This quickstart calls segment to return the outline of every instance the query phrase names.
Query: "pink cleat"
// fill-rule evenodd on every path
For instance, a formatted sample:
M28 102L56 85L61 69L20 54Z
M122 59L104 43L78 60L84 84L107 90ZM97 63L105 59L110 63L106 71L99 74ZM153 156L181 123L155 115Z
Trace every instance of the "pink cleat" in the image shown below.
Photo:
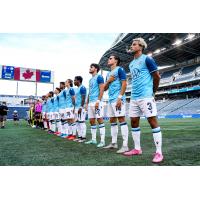
M142 154L142 150L132 149L133 150L123 153L123 155L128 156L137 155L141 155Z
M161 162L161 160L162 162L164 158L162 154L158 153L156 153L155 152L154 157L152 161L152 162L157 163Z

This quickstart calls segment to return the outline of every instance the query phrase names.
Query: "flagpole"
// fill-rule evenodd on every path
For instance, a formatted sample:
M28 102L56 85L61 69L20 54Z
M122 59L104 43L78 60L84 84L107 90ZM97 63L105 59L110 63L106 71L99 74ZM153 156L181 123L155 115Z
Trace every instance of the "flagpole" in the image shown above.
M37 97L37 82L35 82L36 84L35 96Z
M17 81L16 94L17 97L18 95L18 81Z

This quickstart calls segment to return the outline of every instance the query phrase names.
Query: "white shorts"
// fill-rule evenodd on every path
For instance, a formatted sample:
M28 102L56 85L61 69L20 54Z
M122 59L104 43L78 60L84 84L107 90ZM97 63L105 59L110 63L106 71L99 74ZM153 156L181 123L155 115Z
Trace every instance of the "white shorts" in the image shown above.
M45 119L46 117L46 112L42 112L42 118Z
M59 112L53 112L53 119L58 120L60 119L60 115Z
M49 112L45 115L47 115L47 119L49 120L53 120L53 112Z
M121 108L119 111L116 107L116 102L112 103L109 103L107 109L108 107L108 117L121 117L125 116L125 104L123 101L122 104Z
M86 112L84 108L82 108L82 111L80 115L78 114L78 110L80 109L75 109L75 120L78 121L85 121L86 116Z
M99 107L96 111L95 106L96 102L92 102L88 104L88 117L89 119L94 118L96 119L104 117L103 116L103 103L101 102L99 103Z
M157 116L157 112L156 103L154 98L145 98L147 99L135 100L131 100L129 110L129 117L140 117L144 115L144 116L148 118L150 117Z
M67 108L63 109L59 109L59 114L60 112L61 119L74 119L74 117L73 108Z

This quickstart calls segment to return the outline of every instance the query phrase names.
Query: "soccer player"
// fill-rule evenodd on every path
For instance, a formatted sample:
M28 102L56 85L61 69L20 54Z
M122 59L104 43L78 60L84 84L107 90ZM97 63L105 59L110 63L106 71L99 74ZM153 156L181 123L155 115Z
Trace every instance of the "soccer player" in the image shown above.
M38 99L36 104L35 107L35 118L36 128L39 128L40 126L41 115L42 109L42 105L39 99Z
M43 100L42 105L42 113L43 125L43 129L46 130L48 129L47 119L46 115L47 111L47 99L46 95L43 95L42 98L42 102Z
M126 78L126 74L123 68L119 66L120 62L120 58L116 55L115 56L114 54L109 57L108 62L108 66L109 66L111 70L107 75L104 91L108 89L109 100L108 107L108 116L110 117L111 129L111 134L112 140L110 144L103 148L109 149L118 148L117 141L118 129L117 120L118 120L120 124L123 141L123 145L122 145L121 149L118 150L117 153L123 153L128 151L128 133L129 133L127 124L125 118L125 100L126 102L125 96L126 84L127 86Z
M55 125L54 130L55 134L60 134L61 132L61 123L59 111L59 96L58 96L61 91L61 89L57 87L54 92L55 95L54 100L53 106L54 110L53 116L55 123Z
M12 115L13 117L14 125L18 125L19 118L18 113L18 111L16 110L14 110Z
M53 98L54 94L53 91L51 91L46 95L48 96L47 103L47 116L49 123L49 129L48 133L51 134L55 133L54 132L53 129L54 131L55 121L53 119L53 103L54 99Z
M75 114L75 92L73 88L73 80L69 79L67 79L65 83L66 89L66 117L68 124L68 134L67 138L68 140L72 140L76 139L76 126L74 112Z
M6 103L7 102L2 102L2 105L0 105L0 125L2 129L5 128L5 124L7 117L7 112L9 111L7 106Z
M148 56L143 54L144 49L147 48L147 45L143 38L137 38L132 41L131 50L134 56L133 59L129 65L130 72L132 77L132 86L131 99L129 113L131 120L132 131L132 135L134 143L134 149L128 152L125 152L124 155L129 156L134 155L138 155L142 154L142 150L140 144L140 135L141 133L139 125L140 118L143 113L145 115L152 129L153 137L156 148L156 151L153 158L152 162L157 163L162 162L163 158L161 147L162 147L162 135L161 130L158 124L157 117L157 111L156 104L154 99L154 95L157 90L159 85L160 77L158 70L157 64L155 63L154 59Z
M58 107L59 105L59 112L61 119L61 133L56 135L63 137L64 138L66 138L68 135L68 129L69 129L66 116L66 102L67 104L66 100L67 94L66 96L65 82L60 82L60 88L61 92L58 94L59 102Z
M98 74L100 68L101 67L97 64L94 63L90 65L89 73L93 76L92 77L89 82L89 92L86 105L86 111L88 108L88 117L90 121L91 127L91 129L92 139L86 142L86 144L97 144L96 137L97 126L96 125L96 120L98 121L100 133L101 140L99 144L96 146L99 148L101 148L105 146L105 127L103 119L103 110L102 99L104 91L104 80L102 76Z
M77 125L76 123L77 128L78 136L77 140L74 140L80 142L85 142L86 138L86 126L85 121L86 113L85 109L86 95L86 91L87 93L85 86L82 85L83 78L80 76L76 76L74 80L74 85L78 87L75 91L75 99L76 97L75 104L75 118L77 121Z

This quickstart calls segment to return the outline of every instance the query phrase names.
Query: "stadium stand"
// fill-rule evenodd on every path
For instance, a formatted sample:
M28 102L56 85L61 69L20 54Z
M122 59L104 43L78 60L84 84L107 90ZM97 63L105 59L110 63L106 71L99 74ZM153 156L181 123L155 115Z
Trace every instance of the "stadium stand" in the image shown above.
M161 116L167 116L172 115L182 117L185 115L195 115L195 117L200 117L200 44L200 34L198 33L193 34L192 39L189 39L190 34L162 34L158 33L154 34L146 33L130 33L126 34L120 34L119 36L113 44L110 49L107 50L101 58L99 64L105 70L109 70L107 66L107 60L110 54L114 53L119 55L122 61L119 65L123 66L127 74L128 83L126 93L127 100L126 109L128 115L131 87L131 76L129 72L129 64L132 59L132 55L128 53L128 50L133 38L143 37L147 41L148 47L144 53L147 54L151 54L158 64L161 76L160 85L155 97L157 104L158 114ZM183 42L179 45L175 45L174 42L178 38Z

